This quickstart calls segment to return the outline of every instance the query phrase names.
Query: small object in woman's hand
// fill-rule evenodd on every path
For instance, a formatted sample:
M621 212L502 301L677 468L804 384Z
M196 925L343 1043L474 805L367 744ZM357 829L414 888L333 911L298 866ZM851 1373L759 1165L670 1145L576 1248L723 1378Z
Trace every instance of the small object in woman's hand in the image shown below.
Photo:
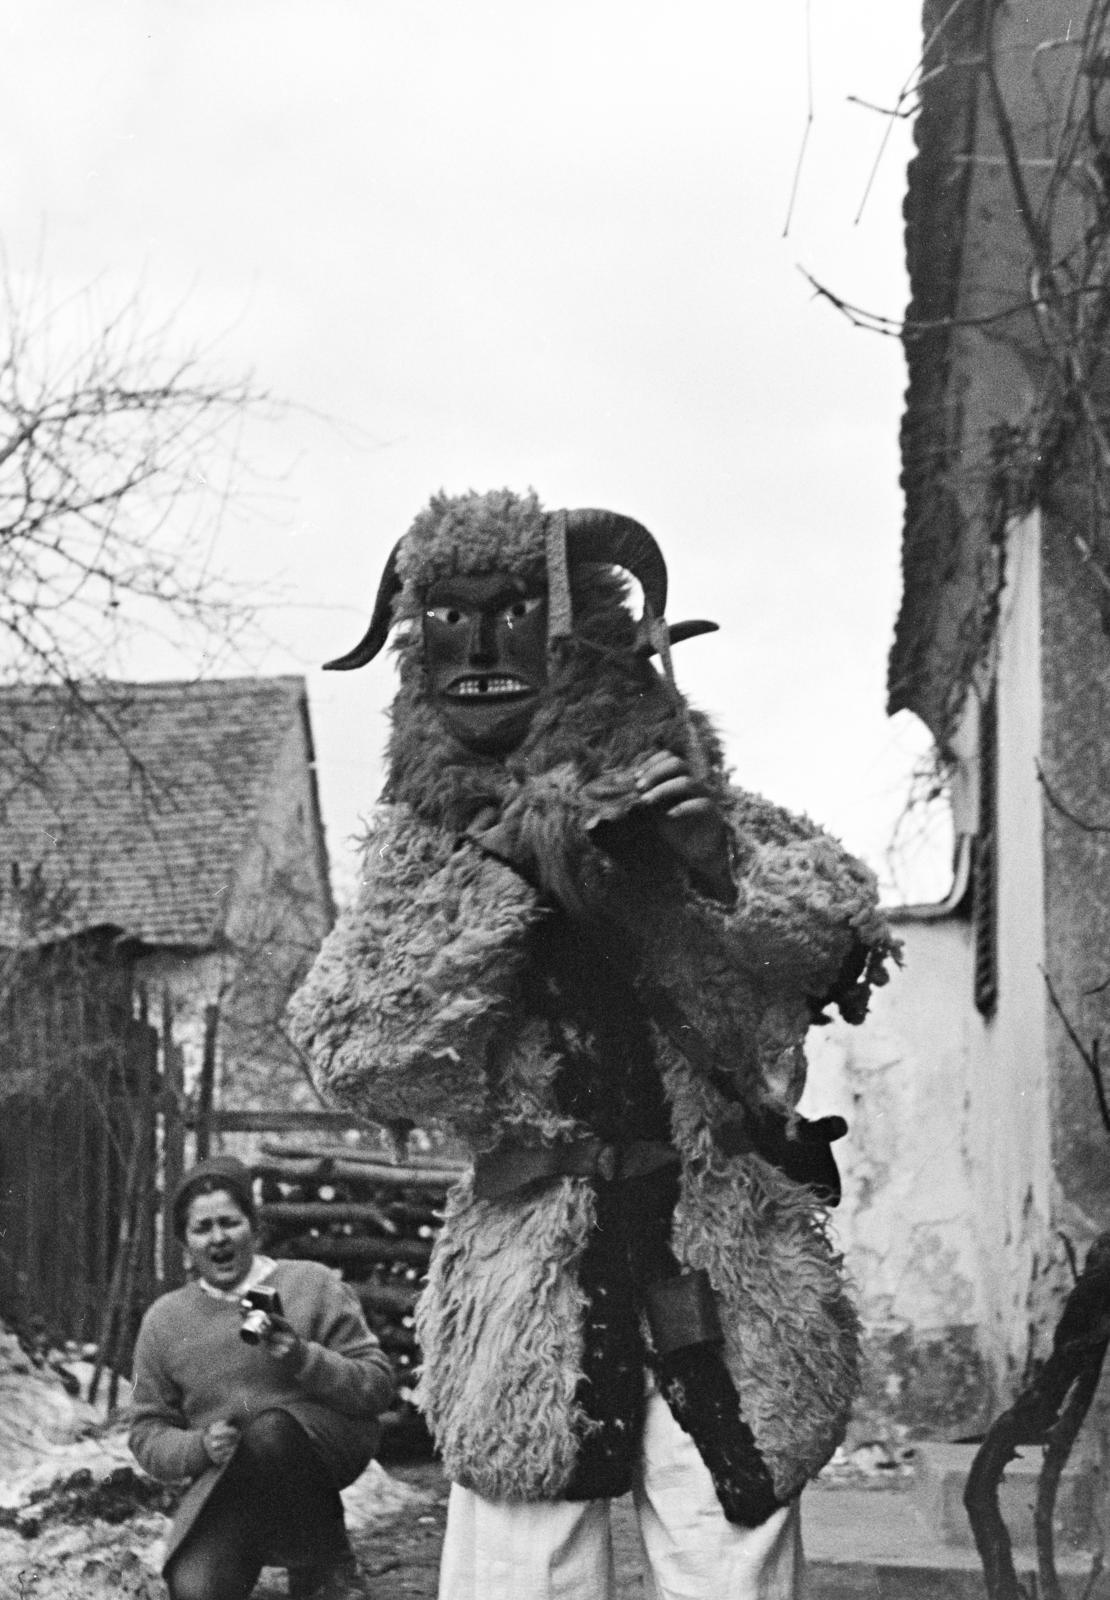
M240 1337L245 1343L256 1344L268 1342L276 1320L282 1318L282 1307L279 1293L276 1288L263 1285L248 1290L240 1302L244 1315L240 1330Z
M222 1466L229 1461L237 1446L241 1431L231 1423L224 1420L220 1420L210 1424L204 1431L203 1436L204 1449L213 1465Z

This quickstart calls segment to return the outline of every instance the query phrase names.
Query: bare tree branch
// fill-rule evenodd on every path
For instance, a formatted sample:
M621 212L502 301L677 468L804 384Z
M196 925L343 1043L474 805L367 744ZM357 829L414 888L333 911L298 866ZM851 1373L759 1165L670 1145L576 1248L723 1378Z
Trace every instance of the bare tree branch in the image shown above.
M247 378L228 382L212 375L197 352L176 353L173 325L150 328L134 302L108 318L97 318L91 303L58 308L18 297L10 277L0 281L6 330L0 343L0 680L72 683L103 670L123 637L169 623L179 635L230 640L241 629L251 601L211 570L210 539L197 539L200 518L223 515L227 497L225 464L234 460L233 435L246 411L261 410L269 403Z
M1084 1046L1075 1028L1062 1005L1048 972L1042 972L1051 1004L1062 1022L1070 1040L1090 1074L1095 1090L1098 1107L1104 1129L1110 1134L1110 1109L1100 1063L1100 1042L1098 1038L1093 1039L1089 1049Z
M814 120L813 72L812 65L812 24L810 0L806 0L805 22L807 107L803 134L795 166L782 237L788 238L807 148Z
M998 1492L1002 1475L1020 1447L1056 1443L1050 1474L1038 1503L1039 1512L1050 1515L1059 1476L1094 1393L1110 1339L1110 1234L1101 1234L1090 1247L1083 1270L1066 1301L1056 1331L1052 1353L1032 1381L989 1428L970 1468L963 1499L984 1571L989 1600L1029 1600L1028 1592L1017 1578L1010 1536L998 1506ZM1050 1537L1039 1541L1038 1554L1052 1585L1056 1578Z
M1038 297L1031 292L995 311L978 315L929 319L895 318L868 309L846 299L815 278L806 268L799 265L797 269L811 286L816 296L826 300L855 326L867 331L901 339L908 339L955 328L991 328L1009 320L1026 315L1050 303L1046 297ZM1054 303L1105 297L1106 289L1101 285L1086 285L1054 297Z
M1105 1347L1100 1351L1095 1348L1083 1361L1077 1378L1057 1421L1047 1432L1042 1470L1039 1475L1034 1512L1034 1521L1041 1600L1064 1600L1055 1562L1054 1537L1054 1514L1060 1480L1081 1427L1088 1413L1099 1384ZM1092 1577L1101 1569L1101 1557Z
M1036 778L1051 806L1075 826L1084 832L1091 834L1110 834L1110 822L1095 822L1080 816L1067 806L1063 802L1050 784L1039 762L1035 761Z

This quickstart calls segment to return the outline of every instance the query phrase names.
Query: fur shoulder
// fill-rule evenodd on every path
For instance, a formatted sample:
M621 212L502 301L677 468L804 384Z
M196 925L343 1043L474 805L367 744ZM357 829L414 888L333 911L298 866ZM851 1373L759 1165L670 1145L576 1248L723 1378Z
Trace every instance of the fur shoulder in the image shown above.
M382 808L366 841L361 887L354 904L342 914L305 981L289 1003L292 1036L310 1058L317 1081L329 1098L377 1122L447 1123L462 1132L488 1127L487 1084L482 1070L493 1033L507 1012L525 951L524 935L538 914L536 894L516 872L441 829L419 821L406 805Z

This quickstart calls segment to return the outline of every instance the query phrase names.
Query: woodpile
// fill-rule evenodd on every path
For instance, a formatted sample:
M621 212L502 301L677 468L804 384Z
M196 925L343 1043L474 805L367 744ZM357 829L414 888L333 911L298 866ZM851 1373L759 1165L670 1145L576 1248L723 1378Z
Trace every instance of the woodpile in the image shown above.
M410 1399L419 1358L413 1330L413 1309L425 1276L433 1242L442 1220L447 1190L461 1176L462 1164L419 1160L397 1165L381 1155L339 1144L322 1147L304 1142L265 1140L251 1163L261 1186L262 1250L275 1257L313 1259L337 1268L359 1298L369 1324L393 1362L398 1377L399 1403L384 1420L383 1459L428 1451L429 1441Z

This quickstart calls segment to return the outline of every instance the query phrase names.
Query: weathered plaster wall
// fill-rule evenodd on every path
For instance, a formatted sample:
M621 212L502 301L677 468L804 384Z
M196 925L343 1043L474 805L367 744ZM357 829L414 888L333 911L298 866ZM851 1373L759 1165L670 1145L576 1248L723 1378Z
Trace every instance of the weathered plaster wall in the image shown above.
M803 1106L812 1114L839 1111L851 1120L850 1136L836 1148L845 1174L845 1199L834 1221L859 1293L870 1361L863 1419L887 1417L920 1433L952 1436L974 1429L1008 1399L1032 1352L1041 1353L1054 1322L1066 1259L1055 1233L1059 1213L1051 1136L1044 968L1045 882L1041 799L1036 773L1042 734L1039 643L1041 634L1040 519L1036 514L1013 525L1006 536L995 643L955 733L954 823L958 834L974 829L979 817L979 689L994 676L998 707L998 1003L992 1017L982 1017L973 1004L974 938L967 912L938 918L919 914L898 919L905 968L873 999L871 1016L860 1030L837 1024L809 1035L810 1080Z
M835 1147L844 1182L844 1197L833 1222L855 1287L865 1332L866 1376L856 1431L872 1434L895 1422L920 1435L954 1436L980 1425L989 1407L992 1389L979 1349L979 1330L987 1314L981 1274L968 1088L969 1048L966 1009L951 1004L951 995L969 992L971 961L967 921L951 919L906 923L897 929L904 942L904 968L873 998L870 1017L859 1029L838 1022L809 1034L810 1075L802 1109L811 1116L837 1112L849 1119L849 1135Z
M1081 560L1073 539L1077 531L1090 537L1090 505L1082 483L1060 484L1046 510L1042 564L1043 602L1044 772L1052 793L1076 821L1050 802L1045 804L1046 906L1049 956L1047 967L1062 1006L1084 1042L1110 1034L1110 832L1088 830L1110 828L1110 639L1107 632L1107 597L1094 570ZM1081 1244L1110 1223L1110 1139L1101 1126L1091 1077L1054 1013L1049 1020L1054 1165L1060 1188L1061 1224Z
M1024 311L1034 259L1009 164L1010 139L1021 157L1020 181L1034 215L1053 226L1046 254L1060 262L1084 234L1088 186L1058 182L1052 168L1064 118L1075 110L1069 86L1078 59L1071 48L1085 13L1057 0L1034 7L1001 5L984 9L993 32L994 84L1007 114L1000 122L985 73L972 80L975 53L936 46L948 58L918 122L925 143L906 207L917 316L957 319L949 332L910 346L911 386L903 435L907 484L906 591L892 682L897 701L899 666L914 681L909 699L959 761L956 828L974 827L978 811L977 698L996 673L999 701L999 994L996 1014L983 1020L972 1006L971 979L937 1001L966 1015L967 1081L960 1131L972 1194L982 1307L981 1342L1005 1400L1033 1354L1044 1353L1067 1281L1060 1230L1080 1244L1110 1222L1110 1141L1099 1124L1089 1075L1048 1000L1046 971L1083 1040L1107 1036L1110 1008L1110 591L1074 546L1077 531L1099 552L1107 547L1104 509L1092 524L1091 474L1067 474L1057 456L1017 446L1037 435L1059 376L1038 319ZM1003 488L1016 506L1048 469L1057 477L1042 510L1001 532L996 520ZM1044 799L1037 777L1037 761L1068 811L1109 831L1085 830ZM974 109L976 116L944 118L943 109Z
M1063 1259L1056 1236L1047 1067L1046 998L1043 978L1045 898L1042 815L1037 777L1043 722L1040 683L1040 516L1035 512L1007 529L993 666L998 706L997 859L998 1002L994 1016L984 1020L972 1009L969 1094L976 1207L980 1218L981 1269L986 1297L985 1348L1004 1386L1023 1373L1032 1350L1039 1352Z
M975 1269L981 1292L979 1344L1001 1400L1007 1399L1033 1353L1042 1353L1053 1322L1065 1259L1055 1232L1057 1213L1051 1142L1045 983L1045 870L1041 800L1037 776L1043 721L1040 669L1041 607L1041 520L1037 512L1010 524L997 551L999 593L994 631L967 696L950 746L957 763L952 795L956 831L975 831L980 817L981 699L993 681L997 698L996 813L998 996L994 1014L984 1018L974 1007L971 945L965 974L948 973L935 993L936 1005L962 1018L966 1061L964 1095L958 1116L950 1106L937 1112L938 1137L959 1140L965 1149L978 1258Z
M941 586L930 700L947 706L932 726L963 761L962 781L972 819L976 811L977 710L974 697L997 671L1000 727L1000 966L998 1013L984 1023L972 1012L969 1063L976 1204L980 1208L986 1311L984 1346L1005 1387L1047 1341L1064 1280L1059 1228L1082 1239L1110 1216L1106 1184L1107 1144L1094 1116L1089 1079L1046 1001L1045 966L1086 1038L1103 1029L1110 992L1090 995L1110 974L1097 952L1109 948L1107 839L1082 833L1042 804L1036 762L1084 814L1110 818L1110 751L1105 751L1107 661L1098 588L1075 551L1070 532L1088 525L1090 484L1083 478L1056 484L1043 518L1031 515L998 539L999 441L1020 439L1052 390L1042 331L1030 313L1010 314L1027 296L1032 252L1014 195L1006 146L983 79L973 137L947 151L947 180L969 185L961 216L956 323L945 343L942 407L932 397L911 428L922 486L906 537L935 556L927 581ZM1076 18L1062 0L1034 7L999 6L991 12L997 80L1034 212L1043 200L1069 105L1074 56L1044 43L1067 38ZM1051 253L1059 259L1083 231L1080 185L1055 188ZM924 221L941 199L918 193L918 272L926 278L948 257ZM958 510L959 536L931 546L929 506L948 498ZM1039 461L1010 462L1019 496Z

